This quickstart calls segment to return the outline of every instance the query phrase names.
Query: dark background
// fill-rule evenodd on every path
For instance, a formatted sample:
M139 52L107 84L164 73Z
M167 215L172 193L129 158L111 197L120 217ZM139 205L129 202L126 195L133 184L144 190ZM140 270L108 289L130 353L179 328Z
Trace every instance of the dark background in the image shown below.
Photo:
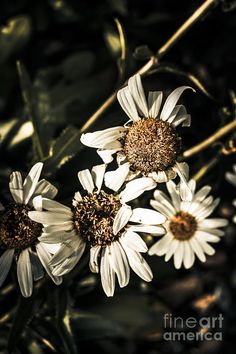
M79 187L76 175L79 170L100 162L94 150L81 147L79 140L79 130L101 103L132 74L147 62L151 52L155 53L202 2L198 1L149 0L141 1L122 0L84 1L22 0L14 1L0 0L0 177L1 201L8 200L8 179L11 171L17 169L25 172L35 161L42 160L28 124L29 114L37 127L44 154L44 175L59 187L59 200L69 204L73 194ZM236 288L235 245L235 227L231 222L224 238L217 246L217 252L203 264L196 262L192 269L176 271L171 261L167 263L160 257L152 257L148 259L154 273L154 281L150 284L144 283L133 274L129 285L124 289L117 288L114 298L106 298L101 288L100 279L88 272L86 255L73 272L65 278L63 285L57 288L47 279L36 285L34 295L28 300L22 299L15 284L14 271L8 278L0 292L0 352L5 354L7 346L16 353L91 353L114 354L122 352L126 354L189 353L235 353L234 340L236 332L235 293ZM235 55L236 5L234 1L221 1L210 11L162 58L158 67L147 75L143 81L146 89L169 91L180 85L192 85L198 93L185 92L182 99L192 117L191 129L182 129L184 146L188 148L206 138L221 126L235 119L235 82L236 62ZM234 134L189 160L191 175L195 174L204 165L216 158L214 165L198 184L212 184L214 195L221 197L221 203L216 214L231 219L235 211L231 204L236 190L224 181L225 172L231 169L235 160L234 149L228 154L221 153L223 145L229 151L229 138L234 143ZM163 313L185 317L218 316L221 312L224 316L223 341L189 342L169 342L163 340ZM126 117L116 102L89 130L94 130L124 123ZM126 37L125 60L121 61L121 47L115 17L119 20ZM146 206L150 193L142 197L141 204ZM147 242L152 245L153 239L147 236ZM27 97L27 102L23 101L22 94ZM64 144L71 139L69 147Z

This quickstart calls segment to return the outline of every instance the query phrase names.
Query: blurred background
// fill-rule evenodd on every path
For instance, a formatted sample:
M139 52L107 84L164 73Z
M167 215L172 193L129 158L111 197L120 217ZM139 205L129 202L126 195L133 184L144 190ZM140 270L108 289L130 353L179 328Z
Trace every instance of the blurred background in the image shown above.
M130 0L34 0L1 0L0 7L0 181L1 201L9 200L8 181L10 173L16 169L25 172L35 161L44 160L44 175L59 188L58 200L69 205L74 193L79 187L77 171L100 162L95 151L82 147L79 140L80 130L89 118L111 93L148 61L186 19L201 5L203 1L146 0L141 2ZM160 257L149 257L148 261L154 271L154 281L148 285L132 274L130 285L123 289L117 288L114 298L107 298L101 288L99 277L92 275L88 270L88 256L84 257L74 271L67 276L60 287L56 287L47 279L37 283L33 296L29 299L21 299L13 271L0 291L0 353L10 352L27 354L58 353L74 354L79 353L115 354L121 352L125 354L220 353L224 350L229 354L235 351L236 318L235 303L236 281L236 226L231 222L226 231L226 236L217 246L217 252L203 264L196 262L192 269L176 271L171 261L167 263ZM235 55L236 1L219 1L161 60L158 66L149 72L143 80L146 90L162 90L167 94L179 85L192 85L198 93L186 92L181 100L193 117L190 130L183 128L181 132L185 149L189 148L235 118L236 109L235 86L236 59ZM191 175L197 175L199 185L212 184L214 195L221 197L221 204L215 214L231 219L236 212L231 204L236 190L224 181L225 172L231 170L235 161L236 141L233 134L189 160ZM166 312L181 317L223 316L223 341L167 341L163 340L164 326L163 316ZM126 117L116 101L89 129L91 131L124 123ZM151 194L147 193L137 202L146 207ZM153 242L152 237L148 234L145 239L150 246ZM207 173L199 174L202 167L206 167ZM38 132L34 135L33 124Z

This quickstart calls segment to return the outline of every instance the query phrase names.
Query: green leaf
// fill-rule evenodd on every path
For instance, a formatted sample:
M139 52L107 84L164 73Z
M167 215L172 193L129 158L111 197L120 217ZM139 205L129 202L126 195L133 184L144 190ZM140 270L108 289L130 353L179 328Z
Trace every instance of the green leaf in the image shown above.
M60 285L56 290L55 294L56 314L56 327L64 345L65 350L65 354L77 354L78 352L71 328L70 320L69 305L69 295L66 289L63 285Z
M73 157L81 150L83 146L80 141L80 137L81 135L80 130L73 126L68 126L54 142L50 150L49 156L44 162L44 172L47 174L51 174L55 172L59 169Z
M8 349L9 353L12 353L16 347L19 340L25 328L25 327L32 318L34 313L35 303L35 299L34 295L29 298L25 298L21 297L20 300L14 319L9 336L8 341Z
M42 160L46 154L46 148L44 144L43 143L43 133L41 127L41 121L36 113L35 108L35 104L34 99L33 90L30 78L27 71L25 67L22 63L18 61L17 63L17 67L20 80L22 96L26 109L28 116L32 123L34 130L33 138L33 142L36 154L36 158Z

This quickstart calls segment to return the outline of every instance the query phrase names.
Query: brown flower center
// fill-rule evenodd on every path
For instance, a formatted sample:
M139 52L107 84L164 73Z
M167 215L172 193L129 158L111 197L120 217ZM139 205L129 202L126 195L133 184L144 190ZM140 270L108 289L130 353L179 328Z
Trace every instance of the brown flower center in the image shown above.
M181 139L176 132L176 131L170 124L159 119L151 118L144 118L132 124L129 129L124 139L124 151L128 161L130 163L132 171L139 171L145 175L151 172L165 171L174 165L181 150L182 146Z
M42 226L39 224L33 221L28 217L28 213L31 209L25 205L13 204L9 204L6 208L3 214L0 218L0 243L7 248L12 249L21 250L33 245L41 234Z
M121 206L121 204L117 198L112 194L108 194L101 190L99 194L95 192L87 196L83 197L83 200L79 202L73 209L73 219L76 232L87 242L92 246L99 245L104 247L116 240L121 236L121 231L116 235L113 234L113 222L116 215Z
M175 238L181 241L189 240L194 234L197 229L197 222L195 218L190 214L186 212L182 211L180 211L173 217L169 225L170 230Z

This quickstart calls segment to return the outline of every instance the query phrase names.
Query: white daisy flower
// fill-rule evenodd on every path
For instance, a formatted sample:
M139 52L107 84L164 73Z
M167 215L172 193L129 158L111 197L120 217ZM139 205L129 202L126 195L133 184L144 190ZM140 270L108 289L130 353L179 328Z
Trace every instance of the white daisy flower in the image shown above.
M32 220L45 224L44 233L39 239L44 242L51 243L63 242L59 251L55 254L50 263L54 267L53 274L61 276L69 272L79 261L85 249L86 245L90 245L90 270L95 273L100 273L102 286L107 296L113 296L115 288L115 274L121 288L128 284L130 276L130 268L145 281L152 281L152 271L140 253L147 253L147 246L137 232L151 232L155 234L163 234L164 230L159 224L165 222L165 217L154 210L141 208L132 208L126 203L142 194L147 188L151 189L155 183L151 178L145 177L130 181L121 193L106 193L102 188L106 165L102 164L92 168L91 173L88 169L78 172L79 180L85 192L83 196L79 192L75 193L72 207L70 208L52 200L42 198L43 211L31 211L29 214Z
M33 166L28 175L23 182L21 173L17 171L11 174L9 186L13 201L5 207L0 203L0 250L1 254L0 261L0 287L6 279L14 258L17 264L17 276L21 292L24 297L31 296L33 289L33 280L38 280L44 276L43 267L56 284L61 283L61 278L52 275L48 264L52 253L59 249L55 245L47 246L49 245L38 240L42 232L42 226L28 218L28 212L33 209L32 199L36 196L40 195L44 197L54 198L57 193L57 189L46 180L39 180L43 165L42 163L38 163ZM41 209L40 205L35 205L37 209Z
M225 176L227 181L232 184L232 185L236 187L236 164L234 164L233 167L233 173L231 172L227 172ZM233 202L233 206L235 206L236 208L236 199L234 199ZM236 223L236 214L233 218L233 222Z
M165 255L165 261L167 261L174 255L174 265L178 270L182 264L186 269L192 267L196 256L203 262L207 261L205 255L212 255L216 252L213 247L208 243L216 243L220 241L220 237L224 235L224 231L217 229L226 226L228 222L226 219L218 218L208 218L212 213L219 203L219 199L213 199L213 197L208 195L211 190L211 186L205 186L195 193L196 183L193 179L187 182L192 193L192 197L191 201L183 201L180 195L181 189L187 186L182 182L178 187L173 181L169 181L166 185L171 199L163 192L156 190L154 193L155 200L151 200L151 206L164 215L167 219L164 225L166 229L165 236L153 245L149 250L149 255L156 255L161 256Z
M193 88L187 86L183 86L175 89L167 98L161 110L163 96L163 92L149 92L148 101L146 99L140 76L138 74L128 79L128 86L118 91L117 97L121 106L130 119L124 125L106 129L92 133L86 133L81 136L81 141L84 145L98 149L98 153L105 163L110 163L113 159L113 154L117 154L118 169L114 171L106 173L105 180L106 186L115 190L118 190L125 180L141 175L149 177L159 183L174 179L178 173L182 180L186 180L183 169L183 163L177 162L182 149L182 144L181 137L177 134L176 127L180 125L185 126L190 126L191 120L190 116L183 105L176 104L184 90Z

